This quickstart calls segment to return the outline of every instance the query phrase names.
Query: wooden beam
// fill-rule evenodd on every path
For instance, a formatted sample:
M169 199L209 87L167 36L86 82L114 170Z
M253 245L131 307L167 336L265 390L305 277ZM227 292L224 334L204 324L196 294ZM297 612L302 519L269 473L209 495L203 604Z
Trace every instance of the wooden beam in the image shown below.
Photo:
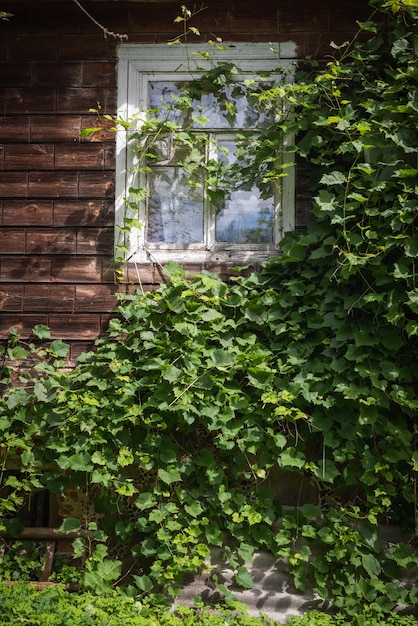
M16 537L5 531L0 531L0 537L11 538L18 540L47 540L55 541L61 539L65 539L69 540L81 537L84 538L93 538L94 533L93 532L81 529L76 531L66 532L56 528L40 527L27 527L22 529L18 537Z

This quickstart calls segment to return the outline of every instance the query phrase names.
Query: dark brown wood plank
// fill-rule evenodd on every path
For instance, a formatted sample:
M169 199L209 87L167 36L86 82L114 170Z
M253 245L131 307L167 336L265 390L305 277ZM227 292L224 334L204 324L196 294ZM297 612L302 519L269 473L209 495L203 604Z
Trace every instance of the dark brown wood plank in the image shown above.
M113 125L112 121L100 119L95 115L91 115L89 116L82 116L81 121L81 125L82 129L97 128L98 130L87 137L84 141L93 143L96 142L111 142L115 143L116 139L116 134L114 130L112 130Z
M80 116L74 115L57 116L51 115L52 116L31 117L30 138L31 142L60 142L69 141L78 142L80 137L81 127L81 120ZM0 120L0 138L2 126Z
M122 282L138 284L138 272L141 279L142 284L145 285L153 284L157 282L160 282L158 278L158 273L156 270L156 266L152 263L145 264L129 264L121 269L122 273Z
M102 276L102 260L98 257L56 257L51 259L51 278L52 282L63 282L76 284L89 283L100 283Z
M23 296L24 290L24 286L20 284L4 284L0 286L0 311L13 311L18 312L22 311Z
M94 340L86 341L81 341L71 340L67 342L70 347L70 351L68 357L68 361L70 365L75 365L78 358L82 353L88 352L94 349Z
M76 39L73 34L63 34L59 37L58 48L58 58L65 61L72 60L80 60L84 61L88 60L103 59L107 57L108 41L98 32L88 34L78 33Z
M116 293L121 289L116 285L76 285L75 290L76 295L75 300L76 312L100 312L112 310L116 306L117 302Z
M8 89L6 93L6 114L21 114L29 115L38 114L54 114L56 111L56 91L53 89L40 89L36 90L31 88L23 88L19 89Z
M53 220L54 226L96 226L100 227L107 226L113 226L114 222L114 206L112 200L82 199L68 201L54 201Z
M68 172L64 173L58 172L30 172L28 183L28 195L33 198L44 198L77 197L78 193L78 177L76 172Z
M35 53L37 60L45 59L50 61L56 59L58 43L58 38L55 32L41 35L35 34L19 34L19 36L11 38L9 46L9 58L13 61L33 61ZM27 14L20 17L25 21L28 18ZM15 20L18 21L19 17L15 14ZM15 12L15 6L13 10Z
M30 256L2 256L0 263L0 281L9 282L49 282L51 275L51 261L48 257Z
M49 326L52 338L59 338L65 340L77 339L82 340L95 340L101 333L101 319L99 314L60 314L53 313L49 315Z
M86 88L73 88L59 89L57 93L57 112L73 114L78 113L86 115L91 108L96 108L98 102L103 104L106 100L106 90L102 88Z
M82 84L84 86L88 86L105 87L103 86L115 87L116 83L116 64L108 61L102 61L98 62L87 62L83 63Z
M52 225L53 205L52 201L42 200L38 201L20 200L5 200L3 204L3 226L30 226L34 225L39 226Z
M76 251L76 232L71 229L35 229L33 230L28 230L26 236L26 252L29 254L49 254L53 255L74 254Z
M78 230L77 237L77 254L105 254L113 249L114 233L114 228L84 228Z
M52 145L40 144L19 144L15 145L4 145L4 166L5 170L49 170L53 169L54 159L54 148Z
M21 315L12 314L14 315L0 313L0 339L4 339L8 338L12 330L18 330L21 337L26 338L31 336L34 326L41 324L48 325L48 315Z
M26 313L39 311L64 312L73 312L75 308L75 285L67 285L63 286L58 284L31 285L26 285L24 290L23 309Z
M91 170L97 170L110 169L114 164L114 145L109 146L105 144L97 143L83 143L70 145L64 144L55 146L55 150L54 169Z
M30 122L29 118L14 117L12 116L8 117L0 117L0 142L29 142Z
M0 65L1 84L3 88L9 86L14 87L27 87L31 85L31 67L26 63L22 63L2 62Z
M114 193L114 172L80 172L79 177L79 197L83 198L88 197L111 197Z
M93 532L81 529L76 531L66 532L62 531L57 528L41 527L27 527L22 529L18 536L19 540L47 540L70 539L74 539L80 537L89 538L93 537ZM12 536L5 531L0 531L0 537L5 537L9 538Z
M0 196L4 198L22 197L26 198L28 187L28 174L25 172L0 172Z
M45 561L42 567L40 578L40 582L47 582L52 571L55 553L56 545L56 539L47 539L46 543L45 551L46 549L45 557Z
M82 69L80 61L71 63L60 61L61 62L33 63L32 68L32 85L38 87L79 87L82 83Z
M0 255L13 254L24 254L25 250L25 229L14 230L16 229L3 228L0 232Z

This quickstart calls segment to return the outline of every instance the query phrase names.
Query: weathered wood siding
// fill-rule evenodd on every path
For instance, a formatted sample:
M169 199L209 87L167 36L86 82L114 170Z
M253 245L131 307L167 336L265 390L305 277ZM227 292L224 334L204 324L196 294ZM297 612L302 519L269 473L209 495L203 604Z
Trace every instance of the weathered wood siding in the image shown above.
M89 111L100 103L103 112L116 113L116 41L102 33L72 1L33 2L8 2L6 8L15 14L8 22L0 21L0 337L5 338L11 328L18 327L26 337L34 325L40 323L49 325L53 337L71 341L74 357L104 331L115 302L115 292L129 287L115 285L112 264L113 242L115 139L111 131L94 134L88 141L80 141L81 129L97 125L97 116ZM367 18L369 11L367 0L321 0L209 1L193 22L205 37L218 35L225 41L294 41L300 58L308 54L323 57L330 52L329 42L349 39L356 28L356 20ZM129 34L129 42L165 42L179 34L181 25L173 23L182 3L160 3L90 2L84 0L84 4L96 19L112 31ZM302 173L299 177L297 193L297 227L303 228L308 208ZM143 285L150 289L162 279L157 266L141 267ZM228 275L228 268L211 266L212 270ZM136 282L136 272L128 270L126 279Z

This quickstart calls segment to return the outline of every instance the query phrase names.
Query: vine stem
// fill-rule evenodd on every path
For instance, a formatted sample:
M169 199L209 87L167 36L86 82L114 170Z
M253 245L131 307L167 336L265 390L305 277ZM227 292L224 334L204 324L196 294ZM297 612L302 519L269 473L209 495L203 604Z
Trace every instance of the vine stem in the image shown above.
M72 0L86 16L97 26L101 29L105 37L110 36L121 41L127 40L129 35L125 34L115 33L111 31L98 22L81 4L78 0Z

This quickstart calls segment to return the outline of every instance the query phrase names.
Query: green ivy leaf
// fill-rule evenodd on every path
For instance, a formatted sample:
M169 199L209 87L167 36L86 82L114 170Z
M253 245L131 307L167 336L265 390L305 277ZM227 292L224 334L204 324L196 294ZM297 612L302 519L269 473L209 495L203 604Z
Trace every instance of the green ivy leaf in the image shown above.
M73 551L73 555L75 559L82 558L85 554L85 541L83 538L79 537L72 542Z
M336 477L340 475L340 472L335 465L333 461L327 459L324 461L320 460L317 464L314 471L315 476L323 481L332 483Z
M317 506L310 504L304 504L302 507L302 514L309 520L315 520L319 518L320 512L319 508Z
M161 373L163 378L169 382L173 382L177 380L182 377L183 373L182 370L181 370L173 365L164 365L161 369Z
M371 578L380 576L381 571L381 567L379 562L375 556L371 554L367 554L362 556L362 564L367 573Z
M329 192L325 190L321 190L318 196L314 197L317 204L322 211L334 212L338 206L337 198Z
M236 356L232 353L225 350L217 349L211 351L210 357L215 367L223 367L230 366L234 364L236 360Z
M249 382L256 387L265 387L271 383L274 377L274 373L270 370L264 370L260 368L248 368L247 373Z
M69 351L69 345L65 344L63 341L59 340L55 340L50 343L49 348L51 352L57 356L62 358L66 357Z
M50 339L50 331L48 327L42 324L39 324L34 327L32 332L37 338L42 339L40 340Z
M171 278L180 277L184 275L184 271L181 265L172 261L168 261L164 266L164 272L167 276Z
M155 555L156 553L156 544L155 540L151 538L147 538L141 542L141 549L140 554L145 557L150 557Z
M84 577L84 583L88 589L92 589L95 593L104 594L108 593L113 587L112 583L120 577L121 571L121 561L115 559L115 560L106 559L95 564L95 568L90 571L86 571Z
M11 360L19 360L26 359L29 355L29 351L20 346L15 346L17 347L9 348L8 351L8 355Z
M23 466L27 466L33 464L35 461L35 457L34 453L30 450L24 450L21 455L21 458Z
M201 318L204 322L211 322L209 321L219 320L219 319L224 317L224 315L220 312L215 309L209 309L207 310L202 313Z
M199 517L203 512L204 510L200 503L197 501L195 501L190 504L186 504L184 508L188 514L195 518Z
M80 530L81 526L80 520L76 518L71 517L64 519L59 529L60 530L64 532L72 532Z
M212 452L204 448L204 449L200 450L199 456L196 459L196 465L206 467L214 467L215 465L215 460L214 456Z
M158 471L158 475L161 480L165 483L169 485L175 482L179 482L182 480L181 477L180 473L178 469L174 467L167 469L159 469Z
M250 572L244 567L240 567L237 571L235 578L236 583L241 587L245 589L251 589L254 587L254 583L253 578Z
M279 456L279 465L284 468L296 468L301 469L304 465L306 460L304 454L294 448L289 447L281 452Z
M137 497L135 501L135 505L138 509L143 510L156 506L157 502L156 496L151 492L144 491Z
M139 576L134 574L133 578L135 582L137 588L142 592L149 592L153 589L153 584L149 576L145 575Z
M328 186L337 185L342 185L346 182L346 178L345 174L339 171L334 171L329 174L324 174L321 179L320 182L321 183Z
M36 380L34 384L34 388L33 392L38 401L46 401L48 398L48 394L44 384L37 380Z

